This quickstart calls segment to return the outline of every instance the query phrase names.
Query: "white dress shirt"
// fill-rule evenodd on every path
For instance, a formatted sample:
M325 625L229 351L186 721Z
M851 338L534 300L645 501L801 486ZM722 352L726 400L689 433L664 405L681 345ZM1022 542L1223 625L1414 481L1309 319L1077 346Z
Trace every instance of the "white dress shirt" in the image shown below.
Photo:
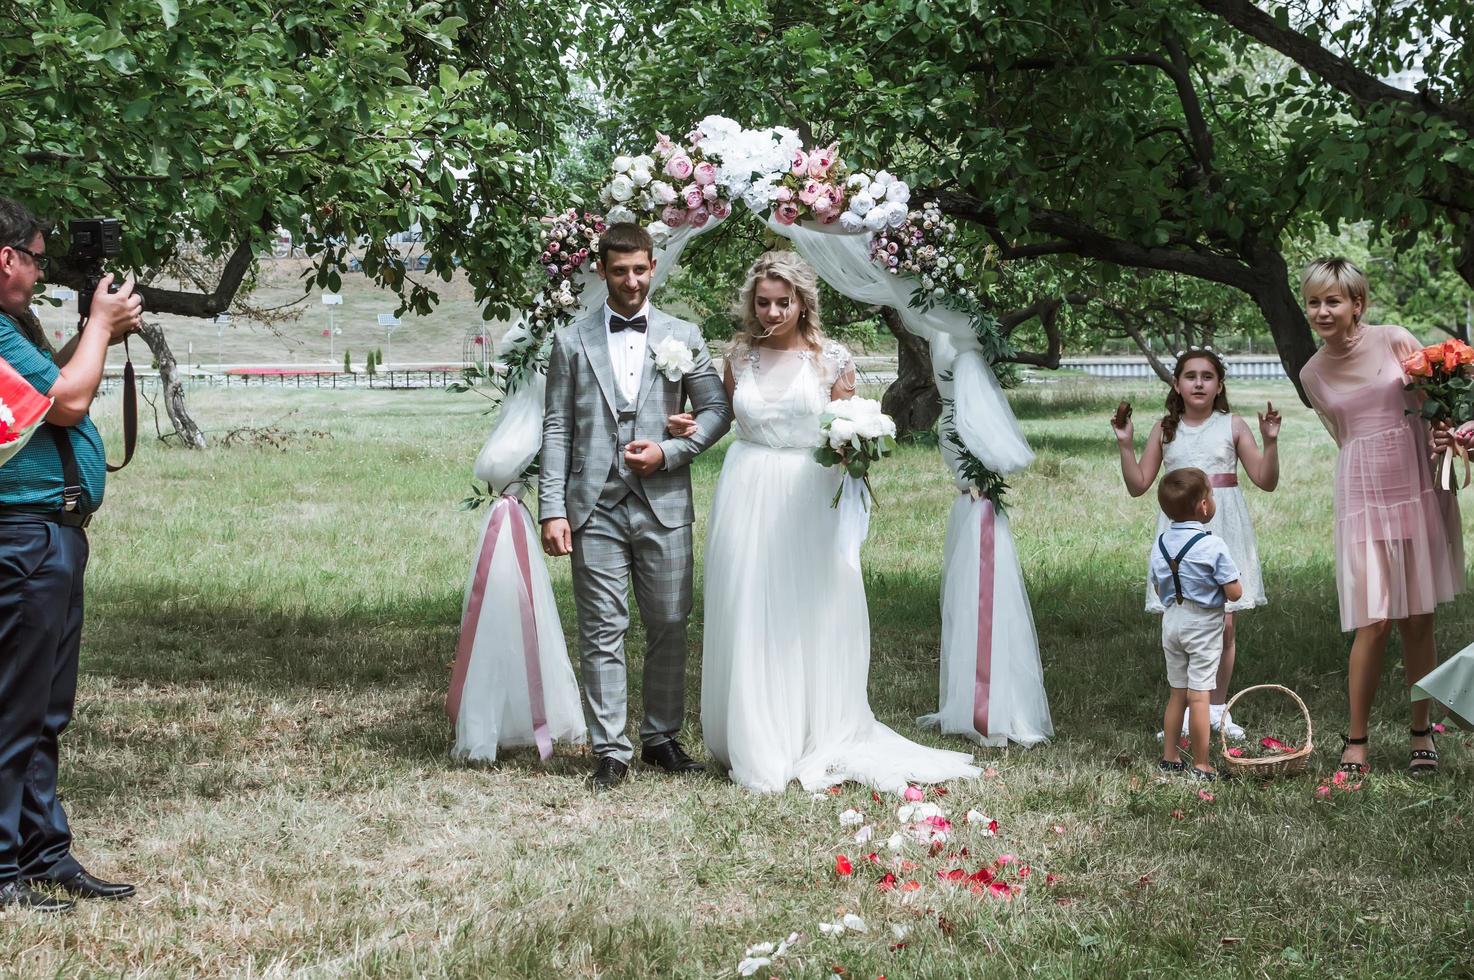
M627 401L633 402L637 399L643 377L650 307L648 301L634 316L644 316L647 321L647 333L627 329L614 334L609 328L612 316L616 315L606 303L604 307L604 321L609 354L616 381L622 394Z

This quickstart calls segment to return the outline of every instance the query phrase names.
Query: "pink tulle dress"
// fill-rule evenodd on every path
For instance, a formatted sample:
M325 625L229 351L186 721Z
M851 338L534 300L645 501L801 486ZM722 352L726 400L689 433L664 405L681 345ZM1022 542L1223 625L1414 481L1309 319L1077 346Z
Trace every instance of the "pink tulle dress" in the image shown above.
M1401 359L1422 346L1406 329L1394 326L1365 326L1349 351L1341 355L1323 347L1307 364L1300 374L1305 393L1339 446L1335 480L1335 530L1336 574L1342 630L1349 631L1378 622L1428 613L1464 590L1463 551L1457 502L1453 494L1435 489L1426 425L1415 413L1419 406L1418 394L1405 391Z

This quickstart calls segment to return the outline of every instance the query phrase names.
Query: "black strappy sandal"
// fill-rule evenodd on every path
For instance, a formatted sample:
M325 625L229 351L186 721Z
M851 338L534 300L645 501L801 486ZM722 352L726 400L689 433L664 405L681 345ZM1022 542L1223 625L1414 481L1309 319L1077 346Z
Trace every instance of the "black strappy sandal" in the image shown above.
M1342 762L1338 765L1338 771L1353 776L1363 776L1370 772L1370 766L1364 763L1350 762ZM1351 738L1344 734L1340 736L1343 742L1343 753L1348 746L1368 744L1368 737Z
M1410 729L1410 734L1414 737L1426 737L1434 744L1435 748L1426 750L1420 749L1412 750L1409 766L1409 774L1415 777L1436 774L1439 769L1439 755L1436 749L1436 740L1431 726L1422 730Z

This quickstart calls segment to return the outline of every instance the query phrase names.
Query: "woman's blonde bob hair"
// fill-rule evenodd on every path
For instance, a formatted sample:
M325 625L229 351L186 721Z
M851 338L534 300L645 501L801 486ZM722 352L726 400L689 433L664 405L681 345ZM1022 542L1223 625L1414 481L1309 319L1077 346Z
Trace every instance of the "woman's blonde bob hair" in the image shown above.
M758 318L755 307L755 292L759 281L770 280L785 283L794 291L800 306L798 331L803 340L815 349L821 348L825 337L822 333L818 277L814 269L795 252L774 250L764 252L751 266L732 309L732 315L740 326L740 332L733 341L756 344L764 337L765 329Z
M1302 296L1306 296L1311 292L1335 287L1344 292L1349 300L1360 305L1361 309L1355 318L1358 322L1367 312L1369 287L1367 279L1360 269L1349 260L1339 257L1328 257L1315 260L1308 264L1302 274L1301 284Z

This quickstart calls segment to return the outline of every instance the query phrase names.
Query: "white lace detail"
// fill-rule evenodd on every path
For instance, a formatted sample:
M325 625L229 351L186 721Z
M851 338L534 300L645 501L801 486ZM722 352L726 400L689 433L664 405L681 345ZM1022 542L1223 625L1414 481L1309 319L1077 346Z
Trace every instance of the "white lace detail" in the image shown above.
M853 361L845 346L831 339L817 354L813 350L784 351L745 345L732 353L746 365L735 376L733 403L738 436L746 441L777 448L813 447L822 442L818 420L831 398L832 386Z

